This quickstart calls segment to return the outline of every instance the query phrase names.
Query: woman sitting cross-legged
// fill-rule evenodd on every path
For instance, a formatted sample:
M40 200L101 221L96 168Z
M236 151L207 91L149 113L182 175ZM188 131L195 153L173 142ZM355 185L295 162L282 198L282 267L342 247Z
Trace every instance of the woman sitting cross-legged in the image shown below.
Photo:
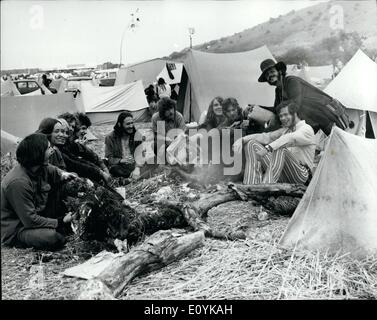
M140 169L135 160L135 150L141 143L141 141L135 141L135 136L136 130L134 126L134 120L132 114L126 111L119 114L116 124L114 125L114 129L105 139L105 157L109 160L110 173L115 177L122 177L126 178L130 177L136 179L140 177Z
M57 214L56 200L53 196L55 190L60 187L63 181L75 177L74 175L63 171L54 166L48 164L48 160L51 150L51 146L45 135L36 133L28 136L21 141L16 151L17 161L20 163L10 171L1 182L1 240L2 244L11 246L32 247L43 250L55 250L63 247L66 242L64 234L64 225L72 221L73 217L70 213L66 215L61 215Z

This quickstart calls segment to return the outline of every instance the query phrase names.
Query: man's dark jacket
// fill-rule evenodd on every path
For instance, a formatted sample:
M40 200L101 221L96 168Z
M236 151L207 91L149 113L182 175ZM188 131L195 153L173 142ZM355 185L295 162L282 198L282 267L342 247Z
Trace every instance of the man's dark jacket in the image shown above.
M277 87L275 90L275 98L274 109L283 101L288 100L292 100L297 103L300 108L298 113L301 119L305 120L308 124L312 126L316 133L320 128L328 136L334 123L342 129L348 128L348 118L345 113L345 108L342 104L311 84L300 78L295 76L287 76L283 78L283 84L282 88Z
M122 137L119 135L114 132L116 131L113 131L105 137L105 157L108 158L109 164L111 166L119 164L119 163L123 156L122 151ZM138 146L143 142L141 141L135 141L135 135L136 131L134 128L134 132L130 135L129 139L129 143L130 151L133 155Z

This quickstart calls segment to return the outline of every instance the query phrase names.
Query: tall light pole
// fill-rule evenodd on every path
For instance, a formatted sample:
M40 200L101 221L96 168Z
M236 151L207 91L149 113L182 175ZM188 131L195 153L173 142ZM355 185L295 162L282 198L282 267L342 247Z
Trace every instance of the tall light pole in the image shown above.
M190 50L192 47L192 37L195 33L195 29L192 27L190 27L188 28L190 40Z
M126 28L124 30L122 34L120 48L120 60L119 69L122 65L122 61L123 51L123 42L125 34L128 28L128 26L126 26Z
M135 29L140 21L139 17L137 15L139 11L139 8L137 8L135 12L131 14L131 19L129 23L125 28L122 34L120 48L120 67L122 66L123 50L123 46L124 37L127 31L128 30L135 31Z
M191 81L190 79L190 84L189 88L190 92L190 96L189 113L189 122L191 122L192 112L192 95L191 91L192 89L191 85ZM192 27L189 27L188 29L189 33L190 43L190 49L192 49L192 36L194 35L195 31L196 30Z

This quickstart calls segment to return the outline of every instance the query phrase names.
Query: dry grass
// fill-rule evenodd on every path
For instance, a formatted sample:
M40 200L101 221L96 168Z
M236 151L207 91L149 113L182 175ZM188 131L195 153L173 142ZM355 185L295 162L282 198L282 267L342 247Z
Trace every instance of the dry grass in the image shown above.
M294 253L279 249L277 243L283 232L288 222L289 218L282 218L260 222L252 215L247 203L238 202L224 204L210 212L209 223L213 226L247 226L248 238L244 241L223 241L206 239L204 247L193 252L183 259L172 264L158 271L134 280L125 292L122 299L377 299L377 262L374 256L358 262L347 255L329 256L317 253ZM238 206L239 210L233 211L234 206Z
M184 258L171 264L160 270L134 279L122 295L120 299L377 299L377 257L369 257L361 261L355 260L348 255L331 255L316 253L289 252L279 248L277 244L290 218L270 216L267 221L259 221L250 202L232 201L211 209L208 215L208 223L217 230L238 229L246 231L248 236L245 241L225 241L206 239L204 246L192 252ZM29 249L1 248L2 278L2 299L73 299L77 297L84 280L62 277L59 273L66 268L79 264L102 249L100 245L70 242L63 251L55 253L39 252ZM159 189L159 178L157 177L148 182L140 182L133 197L138 199L143 192L149 194ZM102 155L104 135L111 131L111 125L99 129L95 127L93 131L99 139L91 145ZM43 287L37 288L32 285L36 265L43 268ZM10 167L7 159L2 159L2 177Z

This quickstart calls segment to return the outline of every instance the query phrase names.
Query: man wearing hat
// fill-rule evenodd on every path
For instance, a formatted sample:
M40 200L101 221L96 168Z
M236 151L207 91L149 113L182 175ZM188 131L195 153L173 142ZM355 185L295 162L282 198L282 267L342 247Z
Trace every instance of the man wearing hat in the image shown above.
M311 84L300 78L295 76L287 76L286 73L287 68L284 62L275 63L272 59L267 59L262 62L260 66L262 73L257 82L268 82L271 86L275 86L275 96L274 111L281 102L288 100L294 101L299 107L300 118L306 121L316 132L320 129L328 136L334 123L342 129L348 128L348 118L345 112L345 108L342 104Z

